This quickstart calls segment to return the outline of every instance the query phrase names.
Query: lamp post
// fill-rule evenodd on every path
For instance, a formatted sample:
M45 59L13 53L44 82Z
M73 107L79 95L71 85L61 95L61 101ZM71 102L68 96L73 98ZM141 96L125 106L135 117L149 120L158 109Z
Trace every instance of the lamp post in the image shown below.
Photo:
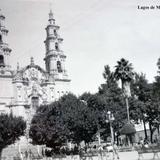
M108 111L106 117L106 119L107 117L106 122L110 124L111 140L111 143L113 147L114 141L114 137L113 128L112 124L115 119L113 115L110 111Z
M110 111L108 111L106 117L107 117L106 122L108 123L109 121L110 126L111 138L111 142L113 149L112 147L113 156L113 160L115 159L115 155L116 155L118 160L119 158L119 157L117 149L114 145L114 135L113 128L112 124L115 119L113 115Z

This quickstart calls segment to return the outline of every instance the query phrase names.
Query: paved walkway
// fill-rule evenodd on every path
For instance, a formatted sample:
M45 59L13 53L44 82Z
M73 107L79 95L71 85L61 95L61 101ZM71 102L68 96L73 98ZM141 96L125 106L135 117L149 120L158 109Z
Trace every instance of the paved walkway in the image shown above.
M133 151L129 152L119 152L119 155L120 159L118 160L138 160L138 153L136 151ZM113 155L111 151L109 155L109 156L101 158L99 157L87 158L84 160L113 160ZM145 153L144 155L143 153L143 158L140 159L142 160L153 160L153 153ZM67 157L67 160L79 160L79 156L72 158L71 157ZM159 160L160 160L160 159L158 159L156 156L155 160ZM116 156L115 155L115 160L117 160ZM160 153L159 152L159 156L160 158Z
M133 151L129 152L119 152L119 155L120 159L118 160L138 160L138 153L136 151ZM153 160L153 153L145 153L144 155L143 153L143 158L140 159L142 160ZM99 157L94 157L93 160L113 160L113 158L112 151L108 157L103 157L103 159L102 159ZM155 160L159 160L160 160L160 159L158 159L156 156ZM86 160L90 160L92 159L87 158ZM117 160L117 159L115 155L115 160ZM159 152L159 156L160 158L160 153Z
M136 151L133 151L129 152L119 152L119 155L120 159L118 160L138 160L138 153ZM105 155L103 158L96 156L98 157L87 158L84 160L113 160L113 155L111 151L110 154L106 157ZM61 159L57 158L54 159L50 158L43 158L43 160L80 160L79 157L80 156L67 156L67 158L59 158ZM143 153L143 158L140 159L142 160L153 160L153 153L145 153L144 155ZM158 159L156 156L155 160L159 160L160 160L160 159ZM8 159L8 158L4 160L11 160L10 158ZM160 158L160 153L159 152L159 156ZM117 160L116 156L115 159L116 160Z
M133 152L121 152L119 153L120 159L121 160L138 160L138 153L135 151L131 151ZM143 153L143 158L140 159L147 160L153 160L153 153L145 153L144 155ZM155 160L158 160L157 156ZM160 157L160 152L159 155Z

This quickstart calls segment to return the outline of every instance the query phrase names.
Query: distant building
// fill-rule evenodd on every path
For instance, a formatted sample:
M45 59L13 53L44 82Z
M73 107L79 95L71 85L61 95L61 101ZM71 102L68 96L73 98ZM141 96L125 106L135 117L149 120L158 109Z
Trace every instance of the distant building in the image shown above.
M49 16L49 23L46 28L46 40L44 41L45 45L46 51L44 59L45 65L45 69L43 69L39 66L34 63L33 57L31 57L30 64L21 69L17 63L17 70L12 70L11 64L10 62L11 50L7 42L8 31L5 26L5 16L0 13L0 112L4 113L12 111L15 115L22 116L25 118L27 118L28 111L34 111L37 106L44 104L48 104L58 99L63 95L68 93L69 91L70 80L67 73L65 66L66 56L61 49L61 45L64 40L59 36L59 32L60 27L55 24L55 19L54 19L52 11L50 11Z

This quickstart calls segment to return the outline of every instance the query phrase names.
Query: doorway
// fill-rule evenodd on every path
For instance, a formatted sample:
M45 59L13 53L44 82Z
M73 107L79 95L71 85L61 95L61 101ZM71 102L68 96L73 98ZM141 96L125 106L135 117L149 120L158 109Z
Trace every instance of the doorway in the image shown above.
M39 105L39 97L32 97L31 100L32 108L37 109Z

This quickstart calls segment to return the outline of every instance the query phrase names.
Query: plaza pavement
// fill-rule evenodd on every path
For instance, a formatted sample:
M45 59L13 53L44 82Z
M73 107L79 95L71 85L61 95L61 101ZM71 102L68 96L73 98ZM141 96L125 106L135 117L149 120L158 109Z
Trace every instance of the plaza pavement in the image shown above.
M119 154L120 160L138 160L138 153L136 151L132 151L130 152L119 152ZM145 160L153 160L153 153L146 153L142 155L144 156L140 159ZM155 157L155 160L160 160L159 158ZM159 156L160 158L160 154L159 152Z
M133 151L129 152L119 152L119 155L120 159L118 160L138 160L138 153L136 151ZM146 153L142 155L144 156L139 159L143 160L153 160L153 153ZM112 152L111 152L108 157L103 157L103 159L102 159L99 157L94 157L93 160L113 160L113 156ZM159 158L155 157L155 160L160 160L160 158ZM117 160L117 158L115 155L115 160ZM88 158L87 158L86 160L92 160ZM160 157L160 153L158 154L159 156Z
M136 151L133 151L129 152L119 152L119 155L120 159L118 160L138 160L138 153ZM84 160L113 160L113 156L112 152L110 152L107 157L102 157L104 158L97 157L87 158ZM153 160L153 154L154 153L146 153L142 155L144 156L139 159L141 160ZM73 158L72 156L72 159L69 155L66 159L67 160L80 160L79 157L80 156L76 156ZM158 158L156 156L154 160L160 160L160 158ZM117 158L115 155L115 160L117 160ZM159 152L159 157L160 157L160 153Z
M118 160L138 160L138 153L135 151L132 151L128 152L119 152L119 155L120 159ZM92 157L88 157L84 160L113 160L113 154L111 151L108 155L107 153L107 156L103 156L103 158L96 156L95 156L91 158ZM41 159L44 160L83 160L81 159L80 159L78 155L76 156L68 156L65 158L54 158L54 159L50 157L49 159L49 157L47 158L48 157ZM141 158L140 160L153 160L153 154L154 153L146 153L142 155L144 156L142 157ZM13 159L7 156L5 159L6 160L13 160ZM154 157L156 158L154 160L160 160L160 158ZM117 160L117 158L115 155L115 160ZM160 157L160 151L159 153L159 157ZM3 160L3 158L1 159ZM26 160L25 158L24 160Z

